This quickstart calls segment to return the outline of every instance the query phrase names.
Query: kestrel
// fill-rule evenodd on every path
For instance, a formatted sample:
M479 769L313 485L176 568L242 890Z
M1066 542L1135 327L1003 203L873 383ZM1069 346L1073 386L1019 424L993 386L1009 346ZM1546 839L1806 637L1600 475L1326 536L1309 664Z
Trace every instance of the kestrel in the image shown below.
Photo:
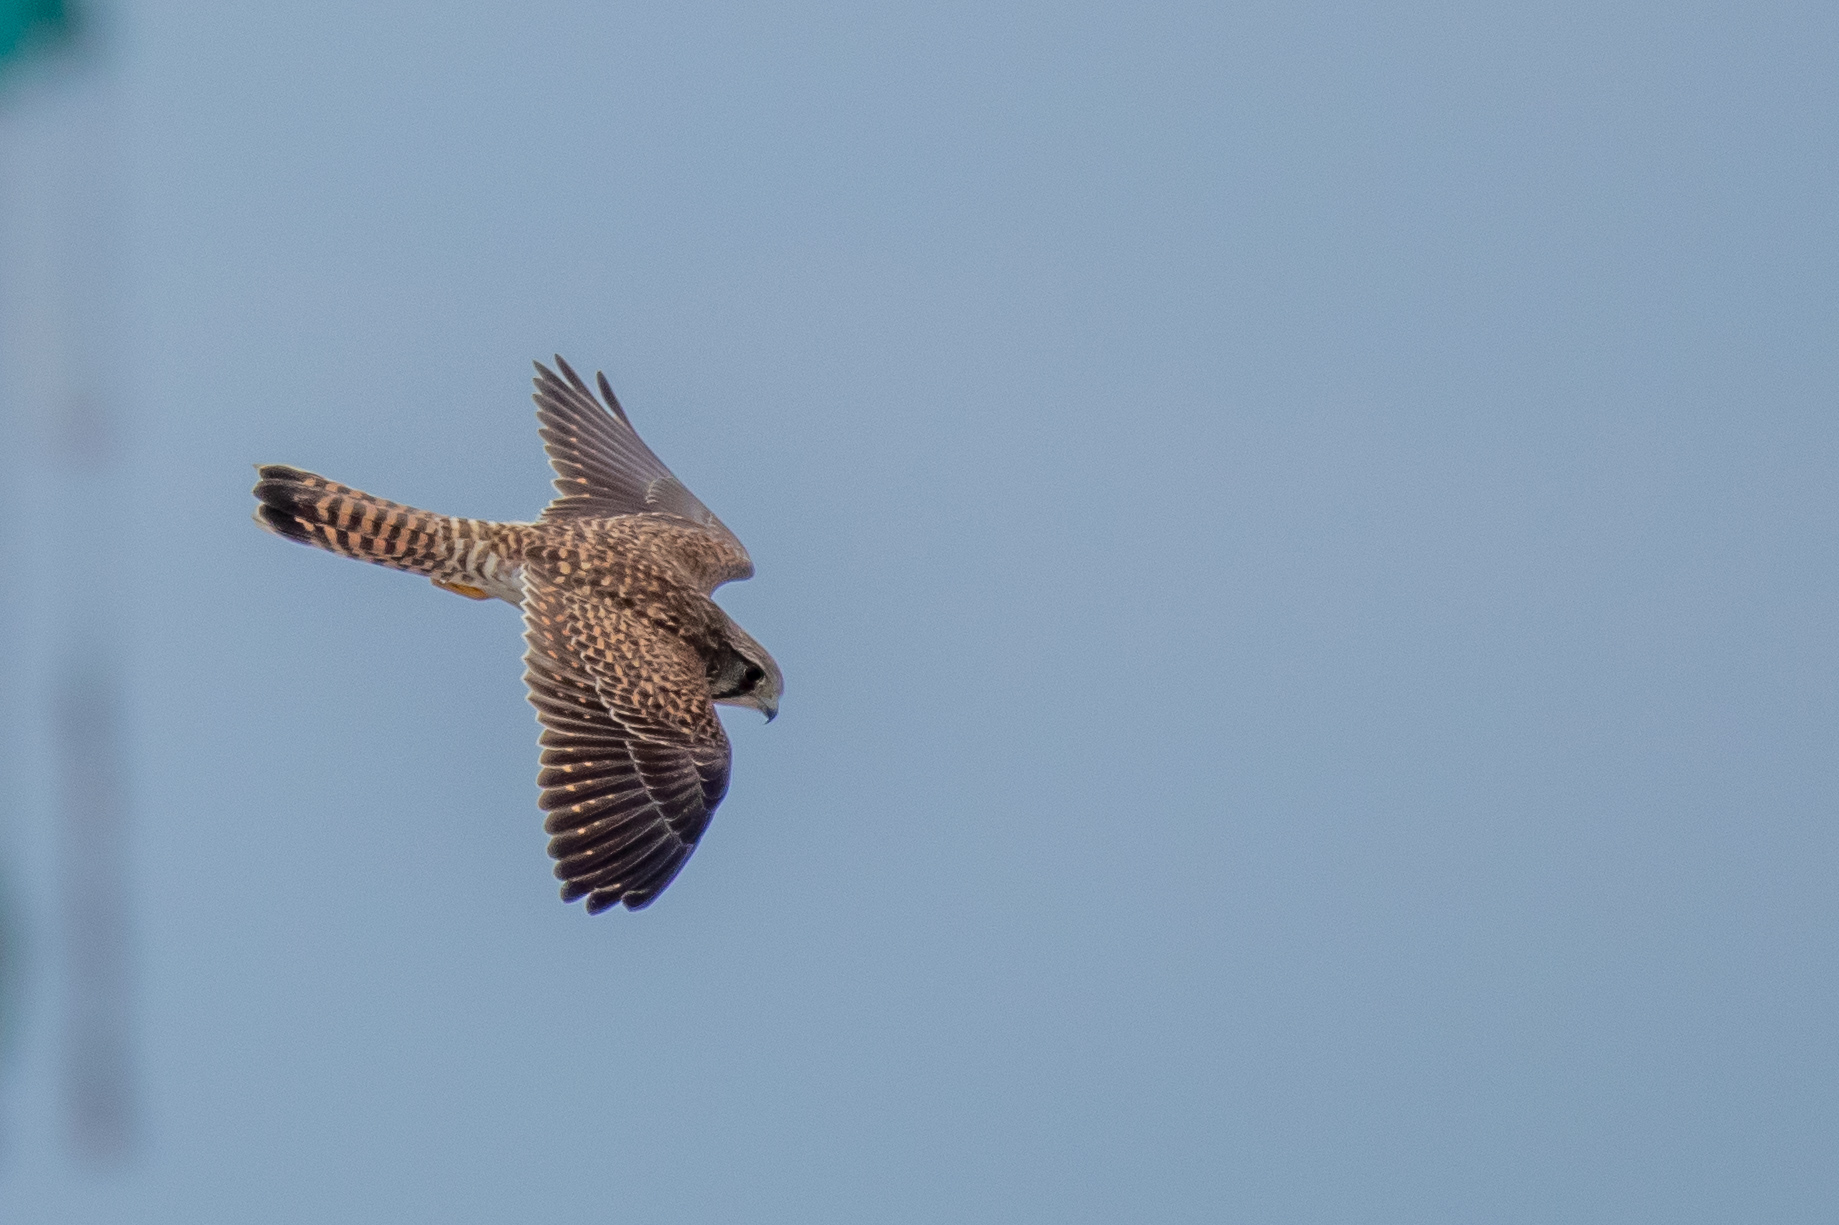
M286 465L258 465L256 522L268 531L342 555L426 576L439 588L475 599L500 598L522 609L525 623L525 680L541 726L540 806L564 902L584 898L591 914L621 903L634 911L651 903L686 863L728 787L732 751L713 704L752 707L773 719L782 691L782 674L772 657L709 598L719 584L752 576L752 560L738 539L666 467L638 436L602 373L597 380L605 406L558 355L559 375L537 362L534 403L558 494L534 523L500 523L443 516L390 502Z

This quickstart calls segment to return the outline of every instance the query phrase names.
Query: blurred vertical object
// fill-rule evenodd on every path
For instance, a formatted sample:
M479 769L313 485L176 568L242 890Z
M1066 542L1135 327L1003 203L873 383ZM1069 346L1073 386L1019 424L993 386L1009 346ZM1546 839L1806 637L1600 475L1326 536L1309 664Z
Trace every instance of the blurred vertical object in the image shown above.
M126 811L121 734L121 695L117 671L102 660L63 661L58 671L53 724L60 792L60 919L65 938L64 1044L62 1074L74 1144L80 1155L116 1159L128 1150L132 1129L131 1014Z
M0 229L0 356L10 439L8 570L42 576L33 594L7 609L13 657L6 661L9 724L18 730L6 789L8 809L24 810L29 820L10 822L9 845L31 841L29 814L46 811L56 829L37 843L55 868L29 874L55 892L56 945L44 978L58 987L59 1079L71 1147L83 1159L116 1162L131 1149L135 1117L132 1057L132 955L124 694L120 667L124 621L115 610L126 558L119 509L124 481L111 365L118 272L113 211L118 192L112 81L94 37L76 38L71 7L56 0L0 0L0 102L10 113L1 151L5 214ZM0 937L0 949L18 950L20 940Z

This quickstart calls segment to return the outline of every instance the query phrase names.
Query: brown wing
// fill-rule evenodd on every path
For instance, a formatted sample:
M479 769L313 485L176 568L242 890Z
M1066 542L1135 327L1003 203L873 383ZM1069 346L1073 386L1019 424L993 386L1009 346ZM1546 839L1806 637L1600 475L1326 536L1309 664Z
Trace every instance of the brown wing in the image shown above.
M673 636L650 631L527 573L525 602L527 686L542 726L541 805L564 901L585 897L590 914L622 902L633 911L649 904L667 886L688 859L728 786L731 750L708 694L705 669L688 646Z
M699 525L730 546L733 555L718 582L752 577L752 563L737 537L682 484L639 437L613 393L604 373L596 376L605 406L559 355L555 359L560 375L536 362L535 399L541 436L555 472L558 495L543 512L544 519L599 518L648 513L673 515Z

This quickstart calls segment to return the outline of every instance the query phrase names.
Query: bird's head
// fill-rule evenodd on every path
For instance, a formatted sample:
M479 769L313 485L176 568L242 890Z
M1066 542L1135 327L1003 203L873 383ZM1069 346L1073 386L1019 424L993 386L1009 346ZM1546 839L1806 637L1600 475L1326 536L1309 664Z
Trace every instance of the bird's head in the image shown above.
M737 625L728 621L727 652L710 679L712 699L718 703L753 708L763 713L769 722L775 717L783 689L783 679L778 665L761 645Z

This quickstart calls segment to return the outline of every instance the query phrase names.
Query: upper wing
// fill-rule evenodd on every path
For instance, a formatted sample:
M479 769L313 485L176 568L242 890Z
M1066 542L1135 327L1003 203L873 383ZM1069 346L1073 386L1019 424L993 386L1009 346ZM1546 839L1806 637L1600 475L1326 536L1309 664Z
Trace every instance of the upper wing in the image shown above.
M585 897L590 914L622 902L634 911L653 901L685 864L728 787L731 750L708 694L704 667L685 643L620 618L608 607L588 603L526 573L526 685L542 726L541 805L564 901Z
M605 407L559 354L555 359L560 375L536 362L535 399L541 435L555 472L558 495L543 512L544 519L604 517L643 513L664 513L687 519L723 537L736 550L748 573L731 576L745 578L753 571L744 548L730 530L680 482L637 435L603 373L596 376Z

